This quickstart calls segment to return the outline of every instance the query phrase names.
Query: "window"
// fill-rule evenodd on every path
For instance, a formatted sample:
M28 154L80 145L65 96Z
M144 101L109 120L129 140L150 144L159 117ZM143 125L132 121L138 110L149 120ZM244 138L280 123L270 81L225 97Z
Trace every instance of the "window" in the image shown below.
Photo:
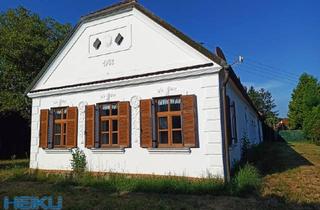
M77 107L58 107L60 108L42 109L40 111L40 118L39 141L39 147L44 149L63 148L77 148L77 142L78 112Z
M182 125L181 102L181 97L167 97L165 98L155 99L156 109L157 128L158 146L161 147L166 147L171 146L169 147L181 146L183 145L182 130Z
M97 51L99 49L101 45L101 41L97 38L93 44L93 46Z
M236 114L236 108L234 100L231 104L230 108L231 124L231 135L232 141L233 143L237 143L238 142L237 135L237 131Z
M115 43L117 43L117 45L121 45L121 44L124 39L124 37L119 33L115 39Z
M118 103L108 103L104 104L100 104L99 106L100 118L99 116L100 132L100 143L101 147L119 146L119 139L118 131L119 127L118 125L119 121L118 108Z
M66 145L66 136L67 112L67 108L54 108L53 111L53 147L59 148L60 147L65 147Z

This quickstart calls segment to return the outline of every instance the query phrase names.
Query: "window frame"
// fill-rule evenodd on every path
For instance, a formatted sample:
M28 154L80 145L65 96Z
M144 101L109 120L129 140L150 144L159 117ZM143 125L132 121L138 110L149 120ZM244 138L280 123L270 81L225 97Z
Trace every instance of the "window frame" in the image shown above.
M119 111L119 101L116 101L112 102L105 102L99 103L97 104L99 113L99 142L100 148L116 148L120 147L119 140L119 122L120 118ZM108 105L110 110L110 111L109 115L102 115L102 109L101 109L103 105ZM108 144L103 144L102 141L102 135L104 134L108 134L109 142ZM102 122L106 122L104 121L108 121L109 126L108 127L108 131L102 131ZM117 107L117 115L112 115L112 105L114 105L114 103ZM117 129L115 132L113 129L113 121L116 120L117 120ZM117 144L113 144L113 134L117 134Z
M52 112L52 119L53 123L52 132L52 147L55 148L66 148L67 146L67 119L68 107L53 107L55 108L51 108ZM61 110L61 112L62 118L58 119L56 119L56 117L55 113L57 110ZM55 132L55 128L56 124L60 124L60 134L56 134ZM60 143L59 145L55 144L55 136L60 136ZM65 118L63 118L64 114L64 109L65 111Z
M236 106L235 101L232 101L230 104L230 111L229 115L230 113L231 133L231 140L233 144L237 144L238 142L237 125Z
M153 98L155 107L155 111L154 116L156 119L156 128L157 146L160 148L179 148L184 146L183 131L183 124L182 111L183 109L182 104L182 100L181 95L172 95L174 96L169 96ZM174 99L175 98L180 99L180 110L176 111L171 111L170 103L170 99ZM165 99L168 101L167 107L167 111L158 111L158 101ZM181 143L173 143L173 132L175 131L180 131L181 133ZM181 124L180 128L173 128L172 118L176 116L179 116L181 121L180 126ZM168 143L160 143L160 132L167 132L168 136ZM160 118L162 117L166 117L167 119L167 128L165 129L160 129Z

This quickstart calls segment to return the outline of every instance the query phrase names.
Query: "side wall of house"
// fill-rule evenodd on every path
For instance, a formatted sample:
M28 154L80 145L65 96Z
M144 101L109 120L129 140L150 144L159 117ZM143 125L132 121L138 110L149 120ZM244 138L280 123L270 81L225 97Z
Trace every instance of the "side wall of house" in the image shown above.
M258 144L263 141L261 122L256 112L243 97L240 92L231 81L227 85L227 94L230 99L230 103L235 102L236 121L237 137L237 143L233 143L231 147L229 147L231 165L232 165L241 158L242 138L247 137L251 144Z
M39 147L39 121L41 109L48 109L52 107L71 106L78 106L78 147L84 151L87 157L88 167L90 171L118 172L143 174L176 175L181 175L195 177L204 177L209 175L215 175L223 177L222 138L221 134L219 90L219 80L218 73L211 73L204 75L178 79L146 83L138 85L132 85L108 89L107 84L105 89L43 97L33 98L32 105L32 131L31 146L30 167L34 168L52 170L71 170L70 164L71 154L69 150L45 150ZM153 153L146 149L140 147L140 117L139 100L151 98L179 94L186 95L195 94L197 98L198 126L199 136L199 148L191 148L191 152L165 152ZM92 150L85 148L85 105L94 104L109 101L130 101L131 107L131 138L132 146L123 152L117 153L102 150L94 152Z

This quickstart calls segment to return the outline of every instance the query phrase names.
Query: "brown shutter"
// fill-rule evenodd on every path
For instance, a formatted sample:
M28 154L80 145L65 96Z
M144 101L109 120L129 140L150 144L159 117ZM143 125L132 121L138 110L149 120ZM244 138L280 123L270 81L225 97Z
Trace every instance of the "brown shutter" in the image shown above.
M48 135L49 117L49 110L47 109L44 109L40 110L40 125L39 142L39 147L43 148L47 148L48 146Z
M66 133L66 147L69 148L73 148L77 147L77 132L78 116L77 107L68 107L67 110L67 114Z
M227 126L227 130L225 131L227 134L227 141L229 146L233 145L232 144L231 126L231 120L230 105L230 99L227 95L226 100L226 114L225 118Z
M130 106L129 102L119 102L119 141L119 145L122 147L129 147L130 145L130 127L131 129L130 120Z
M88 148L92 148L94 147L94 143L95 135L94 136L95 130L95 105L88 105L86 106L85 117L85 147Z
M198 138L197 127L197 115L196 100L196 96L194 95L187 95L181 97L182 101L182 118L183 126L182 124L183 132L183 136L184 146L189 147L194 147L198 146L197 142Z
M145 100L140 100L140 113L141 139L141 147L148 148L152 147L152 101L151 99L147 99Z

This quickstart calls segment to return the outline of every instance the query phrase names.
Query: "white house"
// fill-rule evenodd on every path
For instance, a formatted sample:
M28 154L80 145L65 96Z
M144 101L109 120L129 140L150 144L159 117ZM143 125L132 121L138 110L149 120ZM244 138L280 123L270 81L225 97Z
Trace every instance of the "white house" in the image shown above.
M28 95L32 100L32 123L30 168L49 170L70 170L71 148L79 148L85 152L87 158L89 171L186 176L193 177L205 177L212 174L227 179L233 163L240 158L241 138L247 135L252 143L262 142L261 124L259 114L251 102L239 80L227 63L220 49L214 54L144 8L135 1L125 1L82 17L80 21L64 42L40 73L27 91Z

